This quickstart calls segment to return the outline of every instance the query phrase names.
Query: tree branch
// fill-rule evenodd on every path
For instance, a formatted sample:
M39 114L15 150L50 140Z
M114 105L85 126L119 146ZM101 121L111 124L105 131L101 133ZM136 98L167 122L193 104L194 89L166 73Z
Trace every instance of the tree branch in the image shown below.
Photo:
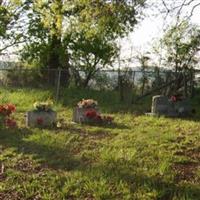
M15 41L7 45L0 49L0 55L4 55L1 53L6 50L6 49L15 45L16 45L26 42L24 41L19 41L15 40Z
M189 17L188 15L188 19L192 17L195 10L199 5L200 7L200 3L196 3L198 4L194 5L191 11Z
M191 5L196 2L197 3L193 6L192 5L192 9L189 16L187 17L188 19L192 16L195 9L199 6L200 6L200 4L199 2L198 4L196 0L189 0L187 3L187 0L183 0L183 2L181 4L174 6L171 8L169 8L166 0L162 0L162 3L164 7L166 10L167 16L170 12L171 13L177 10L176 14L178 19L179 19L181 12L183 9L183 8ZM174 2L173 3L174 5Z
M162 0L162 2L164 6L167 11L168 14L170 11L170 10L167 5L165 1L166 0Z

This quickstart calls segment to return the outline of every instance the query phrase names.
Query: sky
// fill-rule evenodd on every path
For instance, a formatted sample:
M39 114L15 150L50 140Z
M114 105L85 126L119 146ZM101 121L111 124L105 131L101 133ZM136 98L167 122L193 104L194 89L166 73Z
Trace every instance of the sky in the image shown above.
M161 38L164 32L163 33L163 28L168 24L169 24L173 21L173 17L168 17L166 21L166 19L164 19L164 16L158 15L156 15L156 11L153 11L154 13L149 9L147 9L146 12L147 14L144 20L139 23L136 27L134 31L128 35L128 37L122 40L120 46L121 44L121 59L126 59L132 57L134 53L141 52L151 51L152 45ZM200 6L198 6L195 10L192 17L191 18L191 22L200 25ZM187 15L187 13L191 11L192 5L189 7L186 8L188 9L183 9L183 16ZM197 4L199 2L200 4L200 0L196 0ZM159 0L148 0L151 1L161 1ZM165 1L169 1L171 0L167 0Z

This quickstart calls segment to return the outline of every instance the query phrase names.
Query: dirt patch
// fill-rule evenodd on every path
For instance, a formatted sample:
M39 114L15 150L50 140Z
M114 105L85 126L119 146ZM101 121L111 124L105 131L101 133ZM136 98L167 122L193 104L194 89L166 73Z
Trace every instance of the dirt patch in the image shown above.
M97 139L100 140L106 138L110 138L113 136L108 132L104 132L106 131L98 130L100 131L95 131L97 132L87 134L88 137L95 140Z
M13 190L6 190L8 191L0 192L0 200L41 200L41 197L39 195L35 195L31 197L30 197L27 199L22 196L23 195L18 192Z
M22 160L18 160L16 164L14 165L14 169L24 172L29 173L37 173L41 171L42 169L42 167L32 162L34 161L27 159L20 159Z
M9 190L9 191L0 192L0 200L23 200L23 199L20 193L17 192L13 190Z
M186 137L182 135L181 135L177 137L175 141L175 142L179 143L183 141L183 139L184 141Z
M183 156L187 158L188 158L188 162L184 163L175 163L173 166L174 171L175 169L176 175L176 181L178 182L183 181L196 182L200 181L200 177L197 176L197 171L200 167L200 148L198 143L197 141L199 140L186 140L186 136L182 134L177 137L175 142L180 144L179 150L177 150L174 154L174 155L179 156Z
M187 154L185 155L195 160L200 163L200 148L196 148L198 149L191 149L187 151L186 152L185 154Z
M199 181L199 179L196 175L196 172L199 166L198 163L187 163L185 164L175 164L173 167L173 168L176 172L176 178L175 178L177 182L183 181L187 181L194 182Z
M200 150L197 146L197 148L188 148L184 146L181 150L176 152L175 155L180 156L185 156L189 158L190 158L191 162L183 163L178 163L174 164L173 168L176 172L177 176L176 175L176 180L179 182L184 180L187 181L191 181L193 182L200 181L200 177L197 177L196 173L197 171L200 167Z

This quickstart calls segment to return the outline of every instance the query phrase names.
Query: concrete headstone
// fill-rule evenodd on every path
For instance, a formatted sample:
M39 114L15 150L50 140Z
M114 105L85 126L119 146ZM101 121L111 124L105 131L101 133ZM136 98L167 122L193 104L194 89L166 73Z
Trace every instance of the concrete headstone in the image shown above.
M161 95L157 95L152 98L152 102L151 115L161 115L170 117L187 116L191 114L192 113L192 109L191 106L187 100L176 101L174 102L169 100L168 97Z
M169 111L170 104L167 97L162 95L156 95L158 96L154 96L152 99L152 105L151 112L155 114L162 115L167 115L168 113L168 109Z
M41 111L30 111L26 113L26 125L30 127L48 127L52 126L56 123L56 119L57 115L55 111L47 111L49 112Z
M73 121L77 123L86 123L90 121L85 115L86 112L90 110L94 110L99 114L100 114L99 111L99 109L97 108L79 108L78 106L76 107L75 108L73 112Z

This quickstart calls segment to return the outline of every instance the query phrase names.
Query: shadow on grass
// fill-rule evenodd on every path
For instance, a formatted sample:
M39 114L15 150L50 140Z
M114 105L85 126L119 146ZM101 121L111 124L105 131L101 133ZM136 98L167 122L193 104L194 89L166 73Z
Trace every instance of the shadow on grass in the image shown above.
M66 142L63 142L63 146L59 146L56 141L57 134L48 133L47 135L43 136L44 132L49 131L44 129L37 129L42 132L37 134L28 128L9 129L1 130L0 133L0 144L5 148L15 148L16 152L26 154L34 155L35 158L38 159L41 165L45 164L50 168L57 170L61 169L66 170L72 170L81 168L86 167L87 169L88 160L84 160L84 158L80 157L81 151L84 150L88 150L87 148L96 148L95 140L99 140L107 138L111 138L115 136L115 134L110 134L110 130L104 131L106 130L97 130L89 131L81 127L77 127L69 125L62 129L48 129L50 130L54 130L54 132L59 134L61 130L66 137ZM87 147L87 144L83 143L91 139L94 146ZM86 149L84 149L84 144L86 147Z
M104 128L113 129L129 129L130 127L124 124L120 123L114 123L110 124L88 124L89 126L96 127Z
M156 118L165 117L163 118L174 120L172 119L176 120L187 121L199 122L200 120L200 115L198 114L190 114L192 115L184 116L175 116L177 117L173 116L173 117L161 115L159 116L152 116Z
M132 161L124 159L122 160L112 160L107 161L99 162L95 164L86 162L75 155L81 153L81 148L76 150L78 152L74 153L75 148L74 144L77 138L75 138L74 142L66 142L64 149L58 145L50 145L43 141L33 141L29 140L33 133L30 129L23 128L16 130L1 130L0 135L0 139L1 145L6 148L15 148L17 153L21 153L34 155L35 158L38 159L42 166L44 163L48 168L56 170L78 170L85 176L92 180L102 177L106 178L110 183L125 183L128 187L133 197L137 191L141 189L145 192L152 191L156 191L158 195L156 199L163 200L171 200L175 198L180 199L186 199L186 197L190 199L198 199L200 192L199 188L197 186L190 184L183 186L180 185L174 181L166 180L164 179L164 175L148 176L141 171L139 172L137 171L138 167L137 161ZM77 146L81 146L81 142L80 144Z
M164 180L164 175L160 175L150 176L147 175L142 172L138 172L136 171L137 167L136 163L125 160L123 162L121 160L117 161L110 161L90 170L92 170L96 171L96 174L102 174L102 177L106 177L110 182L120 182L122 181L126 183L129 187L131 194L135 194L136 190L143 190L143 192L148 192L146 193L150 194L149 191L157 191L158 195L155 199L162 200L185 199L192 199L197 200L200 195L200 193L199 186L192 183L190 185L190 183L182 185L177 183L177 182L169 180ZM91 171L87 172L86 171L86 175L90 176L89 174L90 172ZM95 174L95 172L92 173ZM84 171L82 172L85 173Z
M0 135L0 140L1 146L2 144L4 148L15 148L17 153L30 154L35 156L35 158L40 160L41 164L48 164L46 165L50 168L57 169L62 169L69 170L74 169L80 166L81 165L81 161L75 158L72 153L70 143L69 146L65 145L65 149L62 149L61 147L50 145L47 143L40 142L27 140L32 134L32 132L30 129L22 128L23 129L13 130L1 130Z
M63 119L62 122L60 126L58 127L55 125L51 127L45 127L44 130L52 130L56 132L63 131L69 131L71 133L79 133L90 132L85 128L91 127L100 128L109 130L110 129L130 129L130 126L128 126L122 123L118 123L114 122L110 124L106 124L90 123L78 123L71 121L71 123L69 122L70 123L63 122Z
M59 101L63 106L67 106L73 108L75 107L80 100L85 99L93 99L97 101L102 112L115 113L139 113L141 114L148 110L148 108L150 108L149 100L145 99L145 100L137 104L132 104L126 100L122 102L120 99L119 91L115 90L111 91L100 91L88 89L83 89L70 88L66 89L62 89L61 95L59 99Z

